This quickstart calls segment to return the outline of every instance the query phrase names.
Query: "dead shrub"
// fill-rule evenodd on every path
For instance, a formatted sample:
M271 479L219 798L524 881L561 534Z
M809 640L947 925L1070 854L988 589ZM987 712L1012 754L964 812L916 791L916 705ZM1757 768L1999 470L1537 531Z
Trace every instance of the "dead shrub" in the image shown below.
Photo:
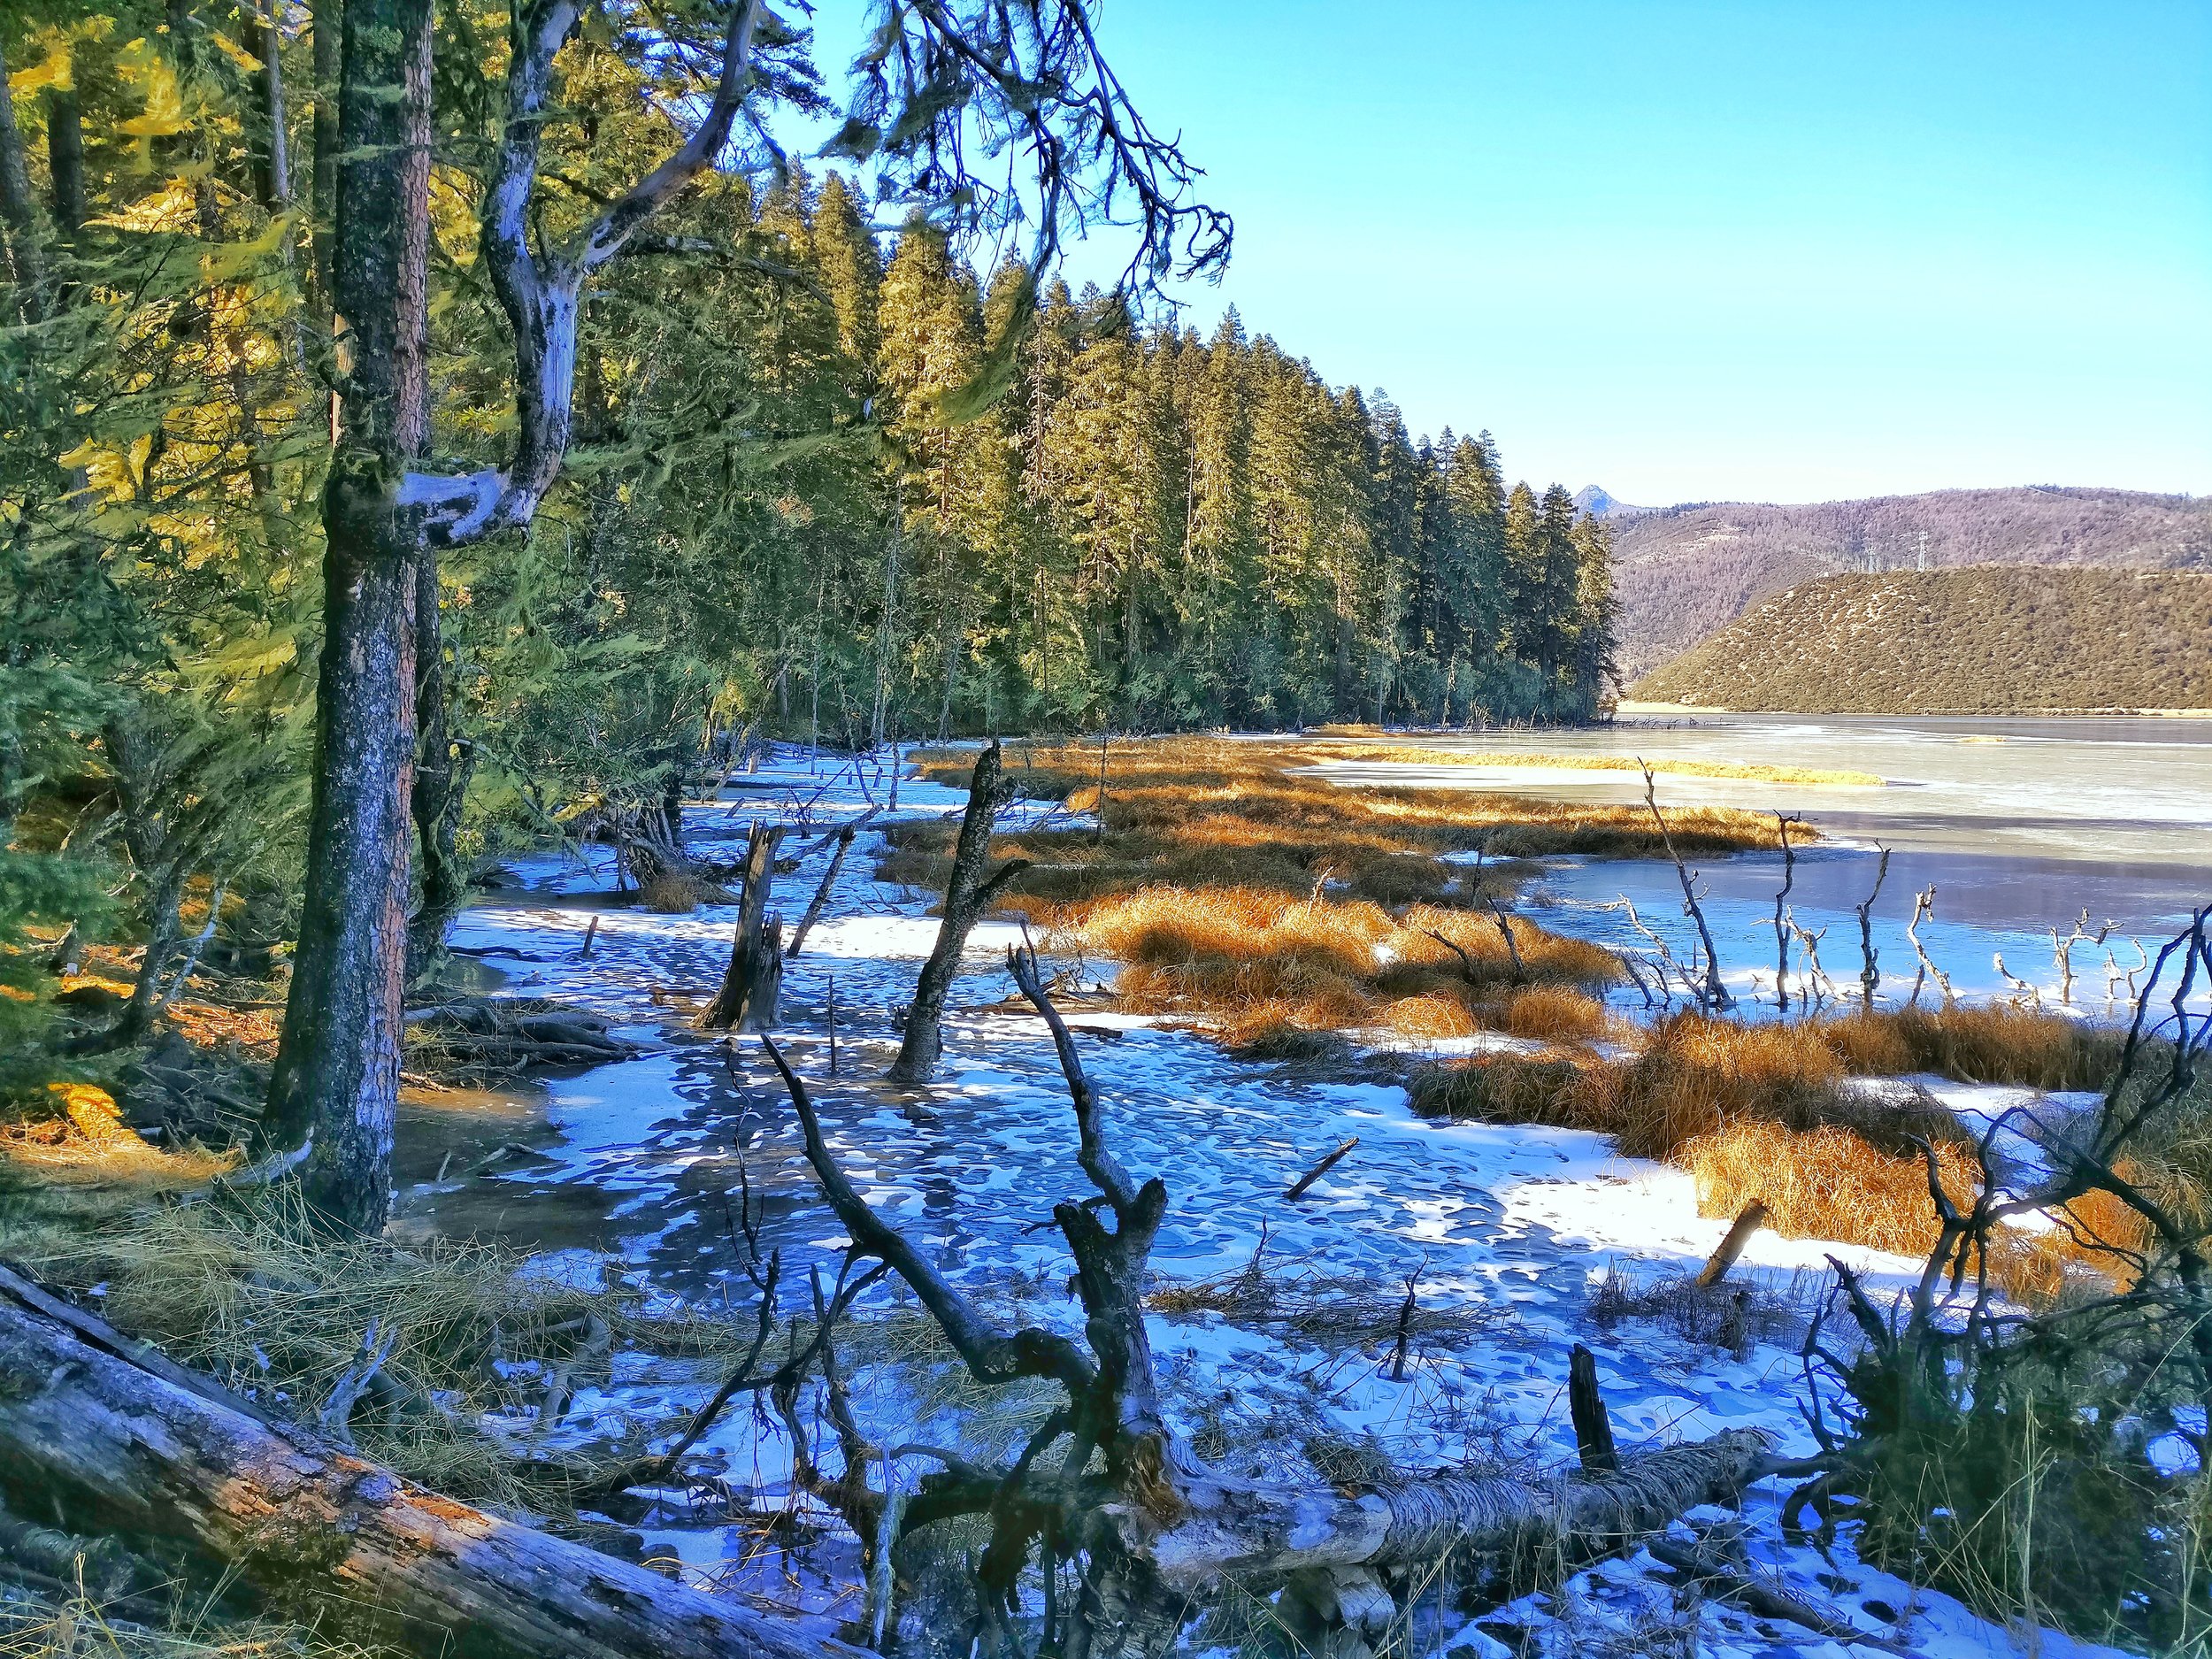
M701 900L697 884L691 879L675 872L663 871L657 873L640 888L640 900L646 909L663 914L687 914L698 910Z

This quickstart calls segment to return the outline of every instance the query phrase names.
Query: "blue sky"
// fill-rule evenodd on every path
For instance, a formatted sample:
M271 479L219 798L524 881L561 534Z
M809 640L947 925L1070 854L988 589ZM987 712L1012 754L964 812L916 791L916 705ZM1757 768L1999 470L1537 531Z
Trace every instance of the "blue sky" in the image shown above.
M1236 257L1223 285L1190 293L1192 321L1208 328L1227 302L1333 381L1386 387L1417 430L1491 428L1515 476L1605 487L1625 501L1810 500L1957 486L2055 482L2212 493L2212 0L1888 4L1377 0L1352 5L1271 0L1100 0L1101 38L1144 111L1208 170L1207 192L1237 218ZM1118 264L1102 247L1075 257L1103 276Z

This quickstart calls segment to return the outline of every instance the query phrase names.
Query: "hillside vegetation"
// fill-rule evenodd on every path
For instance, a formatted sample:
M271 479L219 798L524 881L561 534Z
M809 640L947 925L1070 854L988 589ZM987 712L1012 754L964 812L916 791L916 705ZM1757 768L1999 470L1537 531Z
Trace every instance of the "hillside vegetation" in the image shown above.
M1733 620L1762 596L1829 572L1864 570L1871 558L1886 569L1913 566L1925 531L1930 567L2068 565L2128 569L2212 569L2212 500L2114 490L2029 488L1955 491L1796 506L1723 503L1690 504L1654 511L1599 507L1614 531L1616 594L1621 607L1618 658L1624 677L1632 681Z
M1824 576L1766 598L1732 625L1634 685L1635 697L1721 708L1810 712L2043 713L2092 710L2212 708L2212 574L1974 567L1957 570Z

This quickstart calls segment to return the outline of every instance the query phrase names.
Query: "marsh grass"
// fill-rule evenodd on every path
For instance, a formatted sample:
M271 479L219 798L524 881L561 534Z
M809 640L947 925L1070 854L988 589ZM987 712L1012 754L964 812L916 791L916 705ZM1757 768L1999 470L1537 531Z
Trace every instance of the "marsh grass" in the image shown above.
M2047 1090L2101 1089L2117 1065L2121 1042L2116 1031L2011 1002L1949 1003L1937 1007L1859 1011L1815 1021L1811 1027L1854 1074L1890 1076L1928 1071L1963 1082L2018 1086Z
M1636 1276L1613 1261L1593 1292L1589 1306L1592 1320L1605 1330L1624 1319L1648 1319L1663 1325L1694 1344L1726 1349L1740 1360L1747 1357L1754 1345L1763 1342L1796 1346L1828 1288L1827 1275L1799 1271L1779 1286L1752 1279L1732 1279L1703 1286L1690 1271Z
M1301 769L1345 752L1340 744L1183 738L1118 741L1105 752L1104 826L1027 830L996 837L995 853L1031 861L1001 902L1066 941L1124 964L1116 990L1130 1008L1194 1015L1245 1053L1296 1047L1295 1034L1381 1025L1413 1035L1457 1037L1517 1015L1525 1031L1587 1039L1605 1029L1602 1014L1587 997L1521 997L1530 986L1586 993L1619 978L1611 953L1511 918L1517 967L1484 902L1509 895L1530 872L1525 857L1560 851L1637 856L1660 850L1642 809L1559 803L1454 790L1340 788ZM1100 749L1088 744L1018 744L1007 749L1006 779L1021 794L1094 813L1100 805ZM877 876L924 891L941 888L949 869L950 826L931 824L891 833ZM1769 844L1772 826L1751 813L1696 808L1670 817L1678 846L1703 854ZM923 751L923 775L957 787L972 764L965 754Z
M314 1628L267 1619L234 1620L179 1602L159 1625L119 1616L94 1597L47 1595L24 1586L12 1586L9 1598L0 1601L0 1659L390 1659L393 1651L334 1639Z
M1737 1120L1694 1139L1680 1148L1678 1159L1695 1176L1701 1215L1733 1217L1755 1199L1766 1204L1769 1227L1786 1237L1827 1240L1906 1255L1924 1255L1939 1234L1923 1157L1882 1151L1849 1129L1830 1125L1796 1130L1773 1121ZM1935 1144L1943 1189L1962 1207L1970 1205L1979 1187L1970 1152L1954 1142Z

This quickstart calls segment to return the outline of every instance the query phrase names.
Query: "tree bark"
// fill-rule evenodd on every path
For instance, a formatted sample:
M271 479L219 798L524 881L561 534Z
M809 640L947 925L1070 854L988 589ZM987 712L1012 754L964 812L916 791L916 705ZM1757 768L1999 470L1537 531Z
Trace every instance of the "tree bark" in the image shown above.
M33 1514L60 1507L88 1526L186 1542L283 1605L337 1615L347 1635L398 1643L428 1656L457 1653L511 1659L862 1659L857 1650L797 1623L775 1621L738 1601L697 1593L644 1569L435 1495L232 1397L0 1268L0 1479Z
M1754 1199L1742 1210L1697 1277L1695 1283L1699 1288L1710 1288L1721 1283L1740 1256L1752 1237L1765 1222L1768 1209L1761 1200Z
M311 25L314 93L311 190L312 279L319 303L326 311L331 304L340 139L337 96L341 71L342 12L344 0L314 0Z
M36 323L45 317L45 253L40 214L32 188L21 134L14 115L12 97L0 97L0 220L4 222L5 247L23 322ZM5 87L8 72L4 58L0 58L0 87Z
M88 213L83 159L83 137L80 103L74 91L52 88L47 93L48 150L53 217L59 234L73 244L81 234Z
M300 934L264 1135L278 1148L310 1147L302 1178L311 1206L339 1227L375 1233L389 1219L391 1141L398 1082L408 903L409 809L415 756L416 595L423 544L419 515L399 498L407 465L422 454L427 438L426 311L432 36L430 0L348 0L343 14L334 296L350 342L339 436L325 493L325 633L318 683L318 746Z
M1006 882L1027 866L1026 860L1012 860L987 879L985 872L995 817L1002 802L1001 745L995 739L982 750L972 776L968 801L958 834L940 930L931 954L919 974L905 1024L900 1052L887 1076L894 1083L911 1087L933 1081L942 1052L941 1021L946 1001L972 927Z
M700 1018L701 1028L755 1033L772 1030L777 1022L783 962L781 918L767 915L766 907L772 894L775 849L784 831L756 819L750 829L738 917L724 982L715 1000Z
M417 907L408 926L407 983L417 986L434 977L444 964L446 934L467 900L467 873L456 852L457 831L473 761L473 749L454 739L449 729L436 556L426 549L418 554L414 617L418 749L409 804L415 826L419 891Z
M1571 1417L1576 1435L1581 1468L1586 1476L1598 1478L1617 1472L1620 1465L1609 1417L1597 1380L1594 1354L1582 1343L1575 1343L1571 1350L1570 1392Z
M280 212L290 206L291 192L288 110L280 60L281 35L276 19L277 0L256 0L251 12L254 22L255 51L261 63L257 89L262 107L259 112L264 129L256 164L256 183L262 206L271 212Z

